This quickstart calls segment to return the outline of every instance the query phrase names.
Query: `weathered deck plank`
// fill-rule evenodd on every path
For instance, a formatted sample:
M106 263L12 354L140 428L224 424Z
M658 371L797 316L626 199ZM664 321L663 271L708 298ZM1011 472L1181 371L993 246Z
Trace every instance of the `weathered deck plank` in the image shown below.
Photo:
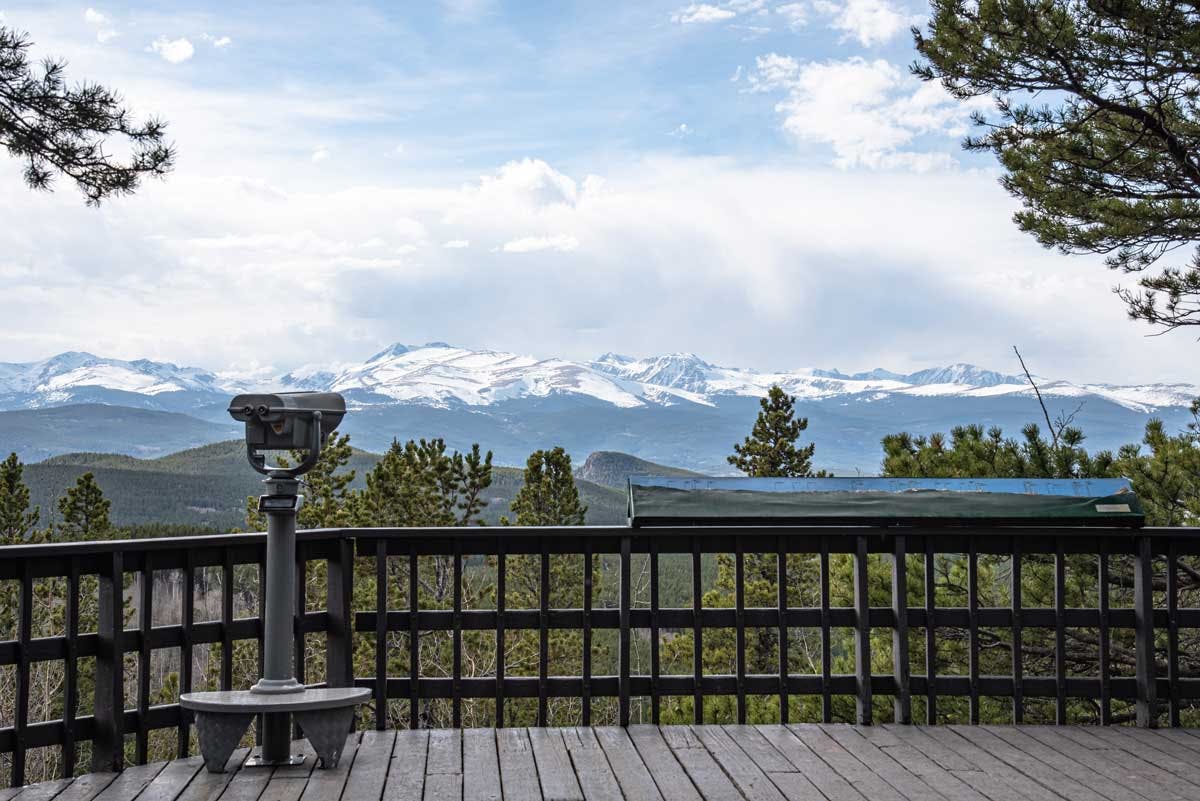
M423 798L428 744L428 731L420 730L398 730L383 792L383 801L419 801Z
M520 728L510 728L497 731L497 745L503 797L507 801L541 801L542 795L532 747L527 730Z
M683 766L672 753L657 726L645 725L636 725L628 728L625 732L656 784L659 792L665 801L702 801L702 797ZM620 730L602 729L601 741L605 742L610 736L607 732Z
M375 731L350 734L337 769L317 769L315 755L303 740L293 745L308 757L300 767L245 768L249 748L235 751L222 774L207 773L198 757L46 782L0 793L0 801L539 801L945 801L1190 801L1200 797L1200 730L1032 726L854 726L844 724L662 726Z
M463 780L465 801L502 801L503 795L495 731L491 729L468 729L463 731ZM351 796L352 801L362 801L356 796Z

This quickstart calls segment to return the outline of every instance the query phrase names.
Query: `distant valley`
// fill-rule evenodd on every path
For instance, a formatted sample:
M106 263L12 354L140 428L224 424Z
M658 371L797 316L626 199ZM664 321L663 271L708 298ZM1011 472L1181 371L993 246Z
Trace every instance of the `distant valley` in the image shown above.
M244 526L246 497L263 493L261 477L246 464L243 442L236 440L212 444L154 459L143 459L117 454L85 453L66 454L26 466L24 477L31 490L31 503L41 509L43 523L53 522L56 502L83 472L92 472L111 505L114 525L173 523L225 531ZM588 524L622 524L626 518L625 477L632 473L660 475L687 475L688 471L659 465L621 453L601 452L591 454L576 471L576 482L587 509ZM482 516L490 523L498 523L501 516L510 514L509 507L522 482L522 470L501 467L494 469L492 485L485 494L488 504ZM365 474L378 462L379 454L355 450L348 468L356 471L355 488L363 487Z

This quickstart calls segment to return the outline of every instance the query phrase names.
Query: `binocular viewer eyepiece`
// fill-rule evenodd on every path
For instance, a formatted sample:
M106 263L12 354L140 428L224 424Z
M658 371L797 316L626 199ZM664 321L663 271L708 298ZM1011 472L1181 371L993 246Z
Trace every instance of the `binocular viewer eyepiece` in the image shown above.
M250 393L236 396L227 409L233 419L244 423L248 458L252 466L259 472L275 478L294 478L308 471L315 464L325 441L340 423L346 412L345 402L341 394L321 392L295 392L274 394ZM261 451L272 450L307 450L307 455L298 466L285 468L267 465Z

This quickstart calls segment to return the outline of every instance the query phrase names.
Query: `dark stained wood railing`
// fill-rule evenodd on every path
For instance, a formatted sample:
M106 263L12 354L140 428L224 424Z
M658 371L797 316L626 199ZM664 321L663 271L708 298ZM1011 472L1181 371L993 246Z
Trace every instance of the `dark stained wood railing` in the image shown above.
M979 722L983 698L1010 698L1012 721L1022 723L1032 699L1053 700L1055 722L1067 723L1069 701L1095 702L1101 723L1118 722L1112 703L1128 702L1139 726L1180 725L1182 712L1200 698L1200 679L1181 668L1180 630L1200 628L1200 609L1182 606L1179 575L1200 552L1200 529L791 527L787 528L507 528L343 529L299 533L297 564L302 575L324 562L325 610L310 611L304 581L297 582L296 665L303 682L308 633L323 632L326 684L372 688L375 726L428 724L415 711L430 698L449 703L451 725L462 725L464 703L479 698L495 704L491 726L512 722L512 699L536 699L536 722L545 726L551 699L578 699L583 724L593 724L597 699L616 703L616 723L627 725L636 711L657 724L671 699L689 699L695 722L706 722L705 699L732 696L735 722L745 723L750 696L778 697L778 719L787 723L795 697L819 699L820 719L833 720L836 696L853 697L855 722L869 724L881 709L875 697L890 697L892 720L912 723L916 698L928 724L946 718L938 703L965 698L967 722ZM15 639L0 642L0 669L15 673L12 725L0 730L0 755L10 758L9 783L24 784L30 749L60 748L64 775L72 775L81 743L91 743L91 770L114 770L149 759L151 732L175 729L179 757L192 750L188 714L176 704L151 705L151 658L156 651L178 651L180 692L193 689L193 651L204 644L220 644L219 687L234 686L233 644L262 639L261 615L237 618L234 613L234 570L255 565L261 587L266 537L249 534L153 540L9 546L0 550L0 586L16 589ZM30 721L31 677L38 662L63 662L62 719ZM64 584L62 636L33 637L34 584L51 577ZM734 568L733 607L716 609L701 602L705 557L729 554ZM565 555L581 558L584 568L578 608L551 606L551 559ZM746 606L746 559L760 553L775 559L775 606ZM178 571L183 588L181 623L154 626L155 572ZM450 637L450 658L443 675L392 675L388 664L396 655L419 667L422 648L434 636ZM939 606L934 576L938 557L946 553L965 561L965 606ZM980 557L1009 558L1009 605L988 607L981 602ZM505 601L514 558L537 560L537 607L509 608ZM581 675L553 675L549 655L551 633L577 630L582 638ZM796 606L787 591L790 554L810 554L816 567L815 606ZM663 558L690 561L691 606L661 605ZM423 608L420 571L432 556L449 561L448 608ZM490 632L497 661L487 676L464 675L463 641L466 632ZM1094 562L1095 606L1067 606L1068 565L1081 554ZM733 629L736 645L732 674L708 674L704 669L706 632ZM195 621L196 574L207 568L221 570L220 620ZM1051 566L1053 604L1039 609L1024 606L1023 576L1032 559ZM1068 668L1068 630L1096 630L1095 674L1075 676ZM522 632L537 632L537 675L511 675L504 647ZM770 673L754 673L747 663L747 634L763 628L774 633L779 655ZM788 653L797 628L819 632L819 673L797 673ZM691 670L681 675L663 673L662 633L692 635ZM464 608L464 571L485 566L496 589L493 608ZM1013 645L1006 675L983 672L984 634L1001 631ZM966 675L939 675L938 645L949 631L966 646ZM831 555L851 560L851 607L831 607ZM598 634L608 631L616 643L615 672L596 675L593 655ZM94 658L93 714L80 714L79 661ZM1048 632L1040 664L1053 663L1052 675L1029 675L1030 632ZM854 673L833 673L838 629L849 630ZM1131 639L1136 658L1132 676L1114 669L1114 638ZM593 566L615 566L615 600L601 603ZM374 648L373 675L353 675L355 639ZM891 670L877 673L871 648L890 639ZM647 599L633 598L634 560L648 569ZM892 587L887 605L872 605L871 585L882 574ZM631 656L635 636L649 651L649 672L635 671ZM1115 607L1110 587L1132 585L1131 605ZM80 631L80 608L96 609L96 631ZM388 718L391 700L408 703L408 719ZM403 654L391 652L390 633L404 634ZM375 582L374 592L354 594L355 579ZM98 595L82 604L82 586L94 580ZM135 654L137 675L127 683L123 666ZM924 573L921 592L911 592L913 571ZM402 588L389 586L394 572L405 579ZM871 559L891 572L868 571ZM1121 560L1122 583L1116 582L1115 560Z

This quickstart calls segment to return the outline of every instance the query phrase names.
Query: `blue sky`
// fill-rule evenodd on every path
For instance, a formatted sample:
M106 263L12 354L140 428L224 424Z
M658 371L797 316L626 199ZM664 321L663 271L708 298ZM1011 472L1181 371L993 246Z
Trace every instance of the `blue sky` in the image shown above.
M180 154L175 174L95 210L64 182L53 195L29 193L14 161L0 157L0 277L7 289L0 297L0 361L36 359L67 349L245 369L364 358L386 343L435 341L581 359L611 350L636 354L691 350L717 363L767 368L913 369L962 360L1012 372L1011 345L1018 344L1041 374L1080 380L1198 380L1194 341L1185 335L1146 338L1148 330L1127 321L1099 259L1047 253L1011 225L1015 202L998 187L994 160L960 151L971 108L912 78L910 24L920 24L925 5L897 0L728 0L724 2L514 2L471 0L388 3L17 3L0 0L3 24L29 31L37 54L66 57L72 74L119 88L137 113L165 117Z

